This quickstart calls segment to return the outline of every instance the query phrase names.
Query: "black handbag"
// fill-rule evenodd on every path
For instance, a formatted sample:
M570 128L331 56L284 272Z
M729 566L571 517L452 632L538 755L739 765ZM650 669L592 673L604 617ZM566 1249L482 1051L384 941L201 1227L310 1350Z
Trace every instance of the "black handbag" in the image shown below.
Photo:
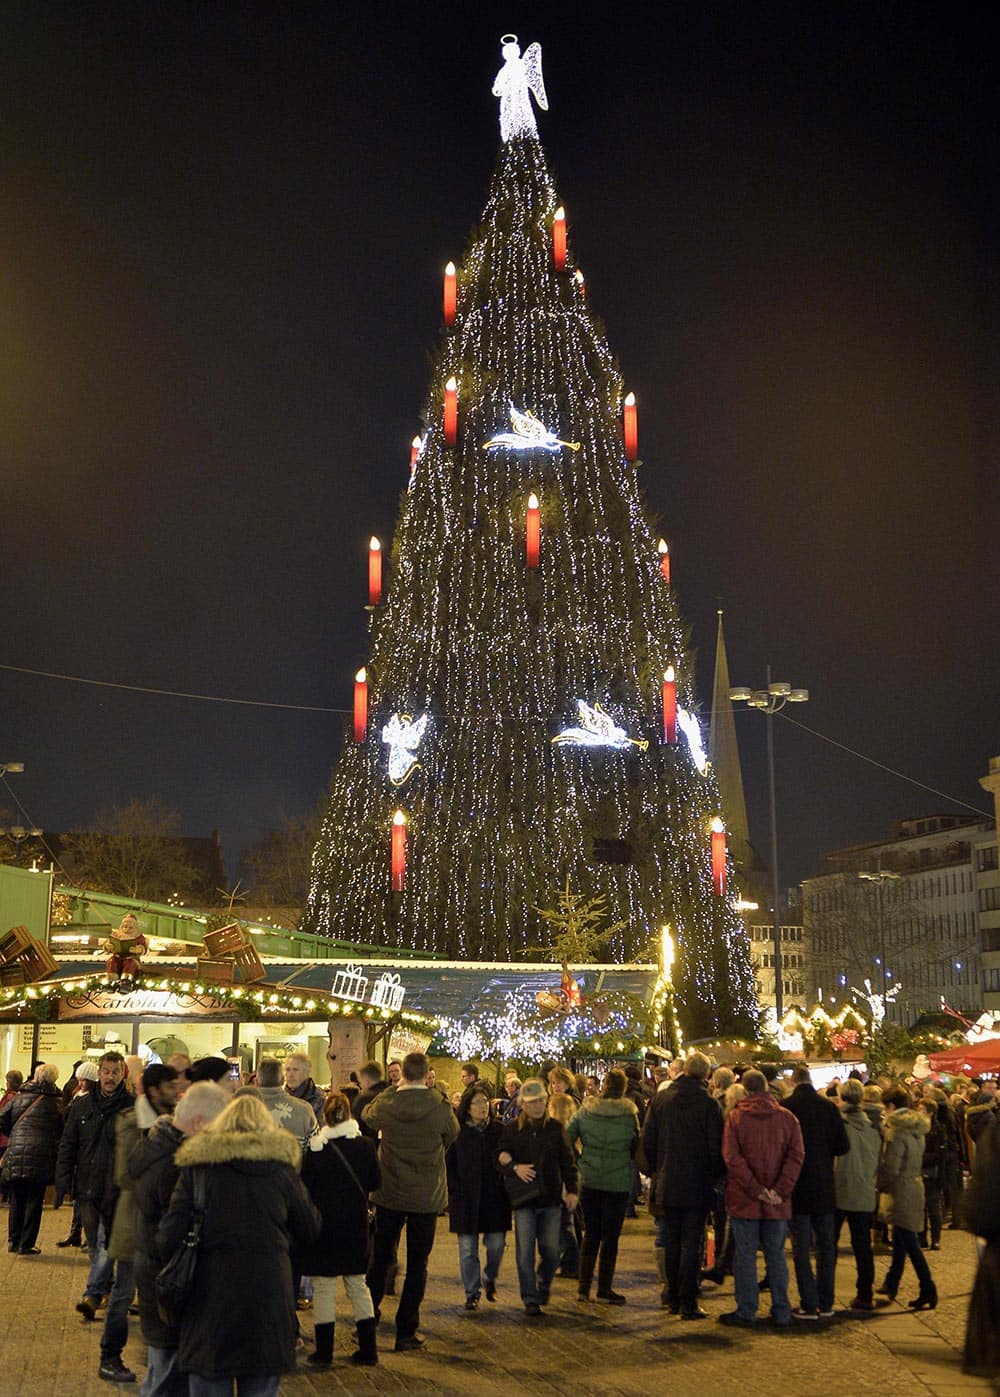
M188 1231L179 1247L155 1276L155 1286L157 1306L162 1321L173 1328L178 1327L183 1312L194 1286L200 1240L205 1210L205 1175L203 1167L194 1169L193 1209Z
M503 1176L503 1181L511 1206L515 1210L532 1202L541 1195L541 1186L536 1166L536 1178L529 1182L523 1181L517 1174L512 1172Z

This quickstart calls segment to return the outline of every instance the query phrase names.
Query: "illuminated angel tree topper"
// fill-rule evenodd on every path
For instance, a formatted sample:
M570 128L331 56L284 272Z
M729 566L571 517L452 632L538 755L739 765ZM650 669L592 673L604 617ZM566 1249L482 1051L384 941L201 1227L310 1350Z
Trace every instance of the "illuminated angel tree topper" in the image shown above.
M673 665L684 715L697 715L684 627L657 553L657 533L640 500L637 463L626 460L622 430L623 382L603 331L580 287L571 245L562 271L553 258L552 225L559 201L537 136L528 93L545 91L514 45L497 80L504 130L485 212L459 266L454 323L441 329L424 407L418 470L402 496L385 588L371 619L371 655L366 658L370 719L363 741L344 744L332 781L329 808L316 848L303 927L320 935L445 953L456 960L518 960L545 935L538 911L567 879L582 897L606 897L610 960L636 959L665 922L676 931L676 1002L686 1034L753 1031L756 1008L747 942L731 899L713 893L708 823L720 811L719 791L703 757L696 725L674 745L662 742L661 675ZM407 841L405 886L390 891L391 827L404 769ZM532 493L541 501L539 566L526 565L526 507ZM445 384L454 379L457 402L456 444L447 446L443 428ZM430 718L420 732L405 730L407 713Z

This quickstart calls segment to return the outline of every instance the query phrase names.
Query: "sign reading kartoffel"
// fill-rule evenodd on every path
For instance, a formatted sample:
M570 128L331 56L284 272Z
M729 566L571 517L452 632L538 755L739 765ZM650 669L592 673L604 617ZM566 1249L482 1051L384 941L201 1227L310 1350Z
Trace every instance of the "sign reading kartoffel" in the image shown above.
M58 1016L60 1020L68 1020L93 1017L94 1013L109 1014L196 1017L227 1015L236 1016L232 1002L201 995L197 1000L165 991L135 990L125 993L93 991L77 998L69 994L59 1002Z

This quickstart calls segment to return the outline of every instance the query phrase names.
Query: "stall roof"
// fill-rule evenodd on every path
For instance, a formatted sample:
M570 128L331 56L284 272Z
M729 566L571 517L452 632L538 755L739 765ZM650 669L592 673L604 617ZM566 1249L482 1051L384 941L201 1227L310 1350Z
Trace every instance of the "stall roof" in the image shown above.
M440 960L396 960L383 951L383 958L353 956L353 960L371 980L386 971L399 975L399 983L405 990L404 1008L425 1014L467 1021L488 1004L498 1006L507 994L523 989L531 993L559 990L562 966L555 964L521 963L444 962ZM572 972L585 995L607 990L630 993L648 1002L659 971L654 963L574 965ZM262 956L268 983L284 988L330 992L336 972L352 963L352 958L285 960ZM194 957L152 958L143 962L142 977L190 977L198 964ZM103 972L105 957L56 956L60 970L48 978L82 977Z

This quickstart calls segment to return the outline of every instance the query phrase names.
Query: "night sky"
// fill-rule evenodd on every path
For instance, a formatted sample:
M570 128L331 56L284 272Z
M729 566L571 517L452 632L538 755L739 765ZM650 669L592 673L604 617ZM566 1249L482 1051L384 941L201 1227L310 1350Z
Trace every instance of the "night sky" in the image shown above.
M998 237L995 51L987 7L806 4L580 6L575 4L23 3L0 14L0 664L119 683L284 704L347 709L354 671L366 660L365 561L372 532L389 544L439 325L441 267L459 256L484 203L498 139L493 83L503 31L541 42L550 107L538 124L593 302L639 403L642 484L671 546L676 587L697 648L701 700L709 702L717 607L724 608L732 683L762 684L765 665L813 696L791 715L838 742L985 812L991 804L976 782L1000 747L997 600ZM32 823L67 830L132 797L159 796L193 835L219 828L232 873L240 849L266 827L311 808L325 787L343 732L339 714L218 704L73 684L0 669L0 760L26 763L12 782ZM775 721L782 882L817 872L823 850L883 834L892 818L964 808L910 785L783 721ZM737 718L753 837L766 850L765 724L748 713Z

